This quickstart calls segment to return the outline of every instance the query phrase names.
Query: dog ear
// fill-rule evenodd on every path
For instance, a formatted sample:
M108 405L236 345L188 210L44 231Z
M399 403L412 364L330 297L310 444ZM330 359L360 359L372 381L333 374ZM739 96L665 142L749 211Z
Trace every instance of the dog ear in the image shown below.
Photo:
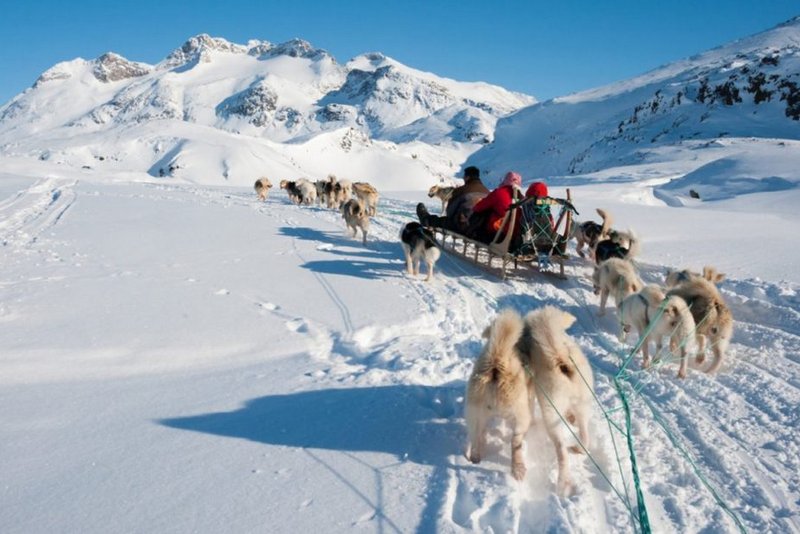
M485 339L487 339L490 337L492 329L492 324L489 324L483 331L481 337Z
M703 266L703 276L706 280L710 281L715 284L720 282L724 280L726 276L724 273L719 273L714 267L710 266Z

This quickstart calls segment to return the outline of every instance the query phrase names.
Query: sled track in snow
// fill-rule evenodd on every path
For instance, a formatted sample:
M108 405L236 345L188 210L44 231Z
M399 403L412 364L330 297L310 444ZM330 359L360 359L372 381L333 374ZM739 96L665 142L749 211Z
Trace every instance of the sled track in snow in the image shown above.
M800 531L797 497L800 493L800 449L795 435L800 423L800 364L800 304L794 292L770 283L732 280L720 285L736 319L734 337L721 373L710 376L695 368L685 380L676 379L677 364L668 364L650 371L640 371L641 357L637 355L630 364L637 381L645 383L640 393L632 396L633 434L646 504L654 531L698 531L708 526L724 531L737 530L737 524L717 501L709 487L742 522L746 531ZM637 530L626 507L598 476L589 460L572 457L573 469L581 475L577 483L588 490L563 501L552 496L553 454L548 440L532 437L537 447L529 446L528 459L531 465L526 487L520 487L508 477L508 486L487 473L484 478L467 469L450 472L447 504L452 527L522 531L532 528L542 530L544 517L549 528L590 529L598 516L624 530ZM440 277L428 290L442 306L458 308L458 300L479 302L479 317L486 321L506 306L524 312L548 303L565 308L579 319L571 331L594 366L597 395L606 410L616 409L620 403L610 379L633 346L617 342L616 310L597 318L597 300L591 292L591 265L576 259L565 282L542 279L502 281L461 260L443 253L438 265ZM626 484L635 510L627 451L619 434L615 438L624 476L620 474L614 443L597 408L594 428L600 443L593 447L612 482L620 488ZM380 223L395 240L401 224L415 219L412 203L387 201ZM648 404L654 408L697 467L693 467L657 423ZM537 471L549 488L536 492L530 486ZM504 449L498 449L498 471L504 475L508 467ZM482 322L461 329L472 330L479 351ZM545 454L531 459L534 447ZM459 451L454 451L453 463L459 462ZM681 505L691 499L692 506Z
M75 187L77 182L73 180L64 180L53 178L46 178L37 181L27 188L0 203L0 242L5 247L10 247L17 250L22 249L35 242L42 233L59 222L76 200Z

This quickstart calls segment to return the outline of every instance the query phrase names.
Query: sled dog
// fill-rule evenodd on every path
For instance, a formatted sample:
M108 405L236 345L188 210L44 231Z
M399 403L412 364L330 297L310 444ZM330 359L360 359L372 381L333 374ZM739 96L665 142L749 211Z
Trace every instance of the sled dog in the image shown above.
M626 260L617 258L611 258L604 261L595 267L593 274L594 293L600 296L600 316L604 315L607 301L609 294L613 299L618 309L620 304L627 296L640 290L644 285L636 272L632 263Z
M520 339L523 329L523 320L513 309L501 312L484 333L488 340L475 364L467 385L465 412L468 434L468 440L465 455L470 462L479 464L485 451L487 425L493 416L504 419L512 428L511 451L511 475L518 480L522 480L526 472L523 450L523 441L532 421L532 384L530 375L525 372L515 346Z
M608 237L609 232L612 221L611 215L606 211L598 208L596 211L601 216L603 223L599 224L593 221L586 221L584 222L574 221L571 227L569 238L576 239L576 251L582 259L585 255L582 248L586 245L593 256L598 242Z
M270 188L273 188L272 184L267 177L261 177L255 181L254 188L258 196L259 200L264 201L267 199L269 192Z
M594 251L595 262L598 264L610 258L631 259L639 255L641 245L637 236L631 231L621 231L609 230L608 238L597 242Z
M674 287L681 283L697 279L704 279L711 282L715 285L724 280L726 276L724 273L719 273L717 269L711 266L704 266L702 273L697 273L688 269L684 269L679 271L667 269L665 283L667 287Z
M400 238L406 261L407 273L413 275L419 275L420 262L424 260L427 266L427 276L425 282L432 279L434 265L440 256L440 251L436 244L434 237L431 231L425 228L417 222L410 222L401 229Z
M568 437L572 434L564 426L564 420L577 427L580 444L569 448L570 452L579 453L590 447L589 424L593 394L593 374L588 361L578 346L565 331L577 320L573 315L552 306L545 306L527 314L524 320L525 326L518 347L533 376L534 388L541 411L546 431L555 448L558 464L558 475L557 490L560 495L569 495L573 488L569 471L567 452Z
M351 199L342 206L341 211L348 229L352 229L353 233L353 237L357 237L357 229L361 229L363 240L363 244L366 245L367 235L370 224L370 219L364 207L359 200Z
M714 360L705 372L710 373L716 372L720 368L733 333L733 316L715 285L704 278L695 278L680 283L667 292L667 297L676 296L684 300L690 311L696 325L695 332L697 343L697 362L702 363L705 359L705 351L706 341L710 341Z
M679 378L686 378L688 366L688 353L694 349L695 323L687 304L680 298L674 295L666 298L662 290L656 285L647 285L640 291L625 298L621 305L621 321L624 334L635 328L639 335L640 350L643 354L643 368L648 368L651 362L649 350L650 341L655 341L657 356L660 352L664 335L669 338L670 354L680 354Z
M435 197L440 199L442 203L442 209L441 213L443 216L446 212L447 205L456 187L448 186L434 185L429 189L428 194L429 198L433 198Z
M377 206L379 198L378 192L371 184L364 182L357 182L352 184L353 193L359 198L367 210L368 214L371 216L375 216L377 212Z

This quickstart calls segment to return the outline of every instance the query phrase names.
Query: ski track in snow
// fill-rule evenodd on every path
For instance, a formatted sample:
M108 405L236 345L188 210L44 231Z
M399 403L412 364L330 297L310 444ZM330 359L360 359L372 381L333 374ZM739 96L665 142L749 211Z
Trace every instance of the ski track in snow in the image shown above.
M595 405L591 454L603 472L583 455L571 455L570 466L578 492L564 499L554 494L556 473L555 452L536 420L526 442L528 475L522 484L510 478L506 428L492 428L486 458L480 465L470 465L461 454L466 434L462 417L465 381L482 346L481 331L501 308L512 307L523 313L548 303L568 310L579 319L570 330L594 367L596 395L606 410L615 410L620 402L611 379L632 344L617 341L616 311L612 309L603 317L597 317L597 299L591 292L591 265L575 258L564 281L525 276L504 281L443 251L432 283L406 274L397 235L402 224L414 219L414 203L382 199L368 237L368 250L386 253L386 268L402 274L390 280L398 292L417 303L420 313L408 324L359 326L328 273L312 270L313 277L338 311L338 328L317 323L256 296L237 295L260 313L277 315L290 331L307 336L309 356L330 366L330 371L311 376L319 387L344 384L360 387L394 385L421 386L415 399L432 420L457 422L457 435L442 435L443 456L421 454L423 458L447 458L428 466L426 502L418 530L518 532L539 531L595 532L600 524L621 533L638 530L632 517L636 510L630 463L624 437L607 423ZM736 319L734 337L721 373L711 377L694 368L686 380L677 380L675 363L641 371L641 356L634 357L630 367L634 381L642 383L641 395L631 395L634 441L648 511L654 532L735 531L736 527L687 460L656 423L644 399L653 405L701 474L750 531L781 532L800 531L800 446L795 435L800 422L800 299L792 290L757 280L727 280L720 285ZM338 212L317 207L290 206L285 196L274 193L266 203L255 202L252 192L233 193L199 186L146 184L148 194L180 202L196 202L257 211L287 231L293 253L306 262L296 241L310 217L321 231L342 233L351 243ZM76 200L76 182L45 178L0 204L0 238L6 250L20 254L62 218ZM381 508L355 522L380 520L395 529ZM641 265L644 278L653 282L660 267ZM319 241L316 251L336 253L336 245ZM631 503L629 508L608 485L605 476ZM625 424L618 409L609 416L618 425ZM431 441L417 435L421 448ZM229 295L229 290L215 289L218 295ZM310 231L302 239L315 239Z

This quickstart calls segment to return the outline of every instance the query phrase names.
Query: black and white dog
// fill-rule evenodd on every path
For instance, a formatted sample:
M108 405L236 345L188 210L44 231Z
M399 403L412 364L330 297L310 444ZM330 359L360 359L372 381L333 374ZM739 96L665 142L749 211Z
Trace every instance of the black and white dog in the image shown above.
M640 254L640 242L637 236L631 231L617 231L611 230L607 239L599 241L595 247L594 252L595 260L598 265L610 258L617 258L631 260Z
M587 246L593 255L598 242L607 238L609 233L612 222L612 217L607 211L598 208L596 211L601 216L603 223L599 224L593 221L584 221L586 222L573 221L570 231L570 239L575 238L577 242L576 247L576 251L582 258L586 257L583 251L583 246Z
M433 269L435 262L440 258L440 251L437 246L432 232L424 227L419 222L410 222L401 229L400 236L401 243L404 251L408 275L419 275L419 268L421 260L424 259L428 269L428 273L425 281L429 281L433 274Z

